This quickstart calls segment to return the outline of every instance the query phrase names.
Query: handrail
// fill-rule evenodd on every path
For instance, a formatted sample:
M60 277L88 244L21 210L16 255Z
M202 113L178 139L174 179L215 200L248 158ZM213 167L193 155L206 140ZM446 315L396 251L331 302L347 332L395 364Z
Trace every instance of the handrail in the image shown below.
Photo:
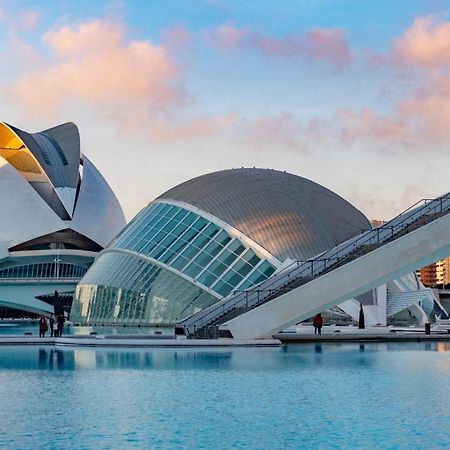
M183 325L188 333L190 328L197 329L212 323L220 316L230 313L238 307L254 307L264 302L274 294L281 291L285 292L289 286L302 279L307 281L328 272L358 251L370 245L383 245L394 240L404 233L408 234L410 226L419 219L431 215L431 221L436 220L433 216L450 209L450 203L444 211L444 202L450 201L450 192L434 199L422 199L389 221L375 228L371 229L336 246L306 261L296 261L272 277L253 287L240 293L231 295L217 303L179 322L178 326ZM269 291L269 295L260 299L260 293Z

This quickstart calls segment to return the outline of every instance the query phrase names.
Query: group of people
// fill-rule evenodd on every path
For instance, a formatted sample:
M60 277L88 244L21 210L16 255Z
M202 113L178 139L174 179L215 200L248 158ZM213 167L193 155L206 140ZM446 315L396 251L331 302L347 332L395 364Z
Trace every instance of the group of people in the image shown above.
M62 336L65 319L63 314L58 315L55 317L52 313L48 319L43 315L41 315L39 321L39 337L45 337L46 332L50 329L50 337L60 337Z

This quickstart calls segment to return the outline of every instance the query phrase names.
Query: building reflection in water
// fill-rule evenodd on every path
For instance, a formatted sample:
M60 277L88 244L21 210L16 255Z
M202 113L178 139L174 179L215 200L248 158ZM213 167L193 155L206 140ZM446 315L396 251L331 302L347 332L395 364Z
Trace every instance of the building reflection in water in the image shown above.
M38 347L30 346L0 346L0 369L17 370L44 370L67 371L86 369L171 370L190 370L194 369L209 370L262 370L280 366L289 367L297 370L325 363L329 367L372 365L376 363L375 353L381 352L415 350L445 352L450 351L450 342L422 342L400 343L390 342L384 343L331 344L306 344L264 348L146 348L139 349L81 348L63 348L47 346Z

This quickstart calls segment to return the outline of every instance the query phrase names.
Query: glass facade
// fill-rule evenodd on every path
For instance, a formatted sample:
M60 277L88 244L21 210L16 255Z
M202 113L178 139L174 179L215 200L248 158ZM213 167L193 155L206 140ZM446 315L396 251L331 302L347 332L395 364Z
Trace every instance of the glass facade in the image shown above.
M47 278L56 279L81 279L87 271L86 267L78 265L66 263L60 263L58 264L54 263L39 263L16 266L4 268L0 268L0 280L17 279L49 279Z
M171 324L179 318L188 316L214 303L216 298L183 278L167 270L142 259L137 256L119 252L111 252L102 255L77 287L76 296L72 310L71 317L76 322L103 324L135 324L148 323Z
M77 288L77 307L79 316L71 314L80 322L131 323L169 323L187 316L238 290L242 290L269 278L277 268L253 248L221 227L201 216L181 207L165 203L154 203L140 213L125 229L105 252L101 253Z
M256 254L254 250L237 238L232 236L224 229L202 217L181 207L163 203L157 203L152 205L136 220L131 223L112 245L112 248L123 248L147 256L167 265L195 280L223 297L229 294L235 289L243 289L267 279L275 270L275 266L260 256Z

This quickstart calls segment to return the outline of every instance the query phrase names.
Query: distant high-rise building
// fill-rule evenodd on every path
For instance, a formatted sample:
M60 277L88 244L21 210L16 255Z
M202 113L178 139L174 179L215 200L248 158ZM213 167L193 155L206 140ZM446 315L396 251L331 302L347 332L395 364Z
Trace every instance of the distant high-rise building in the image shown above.
M420 279L425 286L433 287L438 286L450 284L450 256L448 258L438 261L430 265L417 270L417 274Z
M371 219L370 222L373 228L377 227L385 223L386 221L382 219Z
M450 284L450 256L448 258L441 260L417 270L416 274L424 285L428 287L433 287L445 285ZM369 221L373 228L380 226L385 223L385 220L379 219L373 219Z

